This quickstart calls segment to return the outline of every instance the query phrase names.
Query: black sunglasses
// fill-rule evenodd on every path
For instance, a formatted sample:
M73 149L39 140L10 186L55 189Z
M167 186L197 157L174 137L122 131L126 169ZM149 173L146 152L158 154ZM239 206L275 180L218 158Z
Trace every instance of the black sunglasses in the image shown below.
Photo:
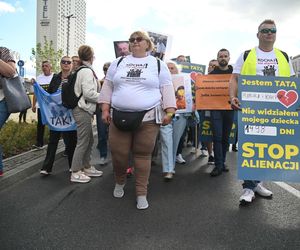
M61 60L61 63L64 64L71 64L73 62L66 60Z
M264 34L266 34L270 32L274 34L275 33L277 32L276 28L264 28L266 29L261 29L260 32Z
M130 43L134 43L135 41L140 42L144 40L144 38L142 37L138 37L134 38L130 38L129 41Z
M103 68L103 71L107 71L109 69L107 68Z

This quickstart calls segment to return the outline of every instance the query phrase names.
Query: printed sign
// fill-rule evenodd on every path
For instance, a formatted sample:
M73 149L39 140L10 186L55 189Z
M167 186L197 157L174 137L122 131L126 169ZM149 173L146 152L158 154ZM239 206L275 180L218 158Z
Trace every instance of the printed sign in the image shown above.
M113 44L114 42L114 47L116 58L123 56L126 56L132 53L129 50L129 42L127 41L114 41Z
M300 83L298 78L276 77L250 76L239 76L239 98L242 110L239 112L238 121L239 154L238 157L238 178L248 180L268 180L277 181L300 182L300 177L299 164L300 160L299 153L300 142L299 107L299 89Z
M171 47L172 42L172 38L170 35L159 33L152 31L148 31L150 38L154 45L154 47L153 51L150 52L150 54L164 61L169 58Z
M229 95L229 81L231 77L231 74L211 74L207 75L197 75L196 80L196 110L231 110L231 107L229 101L230 100Z
M180 71L183 73L191 73L192 80L196 81L196 77L198 74L201 75L205 74L205 72L206 66L204 65L192 63L184 62L177 62L181 67L182 70Z
M191 81L190 75L188 74L172 74L172 80L175 92L176 101L177 109L176 113L183 113L192 112L192 108L193 104L192 100Z
M200 141L203 142L212 142L213 140L212 130L211 125L210 111L198 111L201 112L200 119L199 129L200 137ZM234 115L233 122L231 131L229 137L229 144L234 144L236 140L237 132L237 113L235 110Z

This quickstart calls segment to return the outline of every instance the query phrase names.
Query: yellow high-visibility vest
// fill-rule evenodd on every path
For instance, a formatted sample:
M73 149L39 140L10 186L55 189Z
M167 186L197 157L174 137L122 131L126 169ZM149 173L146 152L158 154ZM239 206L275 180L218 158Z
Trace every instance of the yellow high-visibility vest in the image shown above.
M242 75L256 75L256 69L257 61L256 50L254 47L249 53L242 67L241 74ZM283 53L278 49L274 48L275 55L278 62L278 76L286 77L290 77L291 72L290 71L290 67L289 63Z

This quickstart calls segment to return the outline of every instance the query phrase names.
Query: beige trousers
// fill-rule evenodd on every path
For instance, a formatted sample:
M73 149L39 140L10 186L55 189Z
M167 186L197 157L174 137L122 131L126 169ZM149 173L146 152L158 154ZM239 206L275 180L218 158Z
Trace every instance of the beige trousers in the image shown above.
M156 121L148 121L143 123L136 131L131 132L127 132L119 130L112 122L109 128L109 143L111 151L112 157L112 162L114 170L115 179L116 183L121 184L125 184L126 180L126 172L128 165L129 157L129 153L132 153L134 168L134 172L136 180L136 195L139 196L143 195L147 195L147 188L149 176L150 176L152 152L154 148L157 135L159 131L159 125L154 122Z

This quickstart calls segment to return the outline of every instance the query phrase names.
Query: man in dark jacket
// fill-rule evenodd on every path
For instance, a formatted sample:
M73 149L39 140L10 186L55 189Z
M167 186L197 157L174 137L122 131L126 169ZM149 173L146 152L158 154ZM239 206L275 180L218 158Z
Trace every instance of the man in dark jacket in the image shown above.
M222 172L227 172L230 170L225 166L226 154L229 144L229 137L232 126L234 113L233 110L211 110L211 119L213 138L213 146L215 162L215 167L210 174L213 177L218 176L222 174ZM210 74L231 74L233 70L232 66L228 64L230 59L230 55L228 49L220 49L217 55L217 58L219 66L215 67L213 71L210 72Z

